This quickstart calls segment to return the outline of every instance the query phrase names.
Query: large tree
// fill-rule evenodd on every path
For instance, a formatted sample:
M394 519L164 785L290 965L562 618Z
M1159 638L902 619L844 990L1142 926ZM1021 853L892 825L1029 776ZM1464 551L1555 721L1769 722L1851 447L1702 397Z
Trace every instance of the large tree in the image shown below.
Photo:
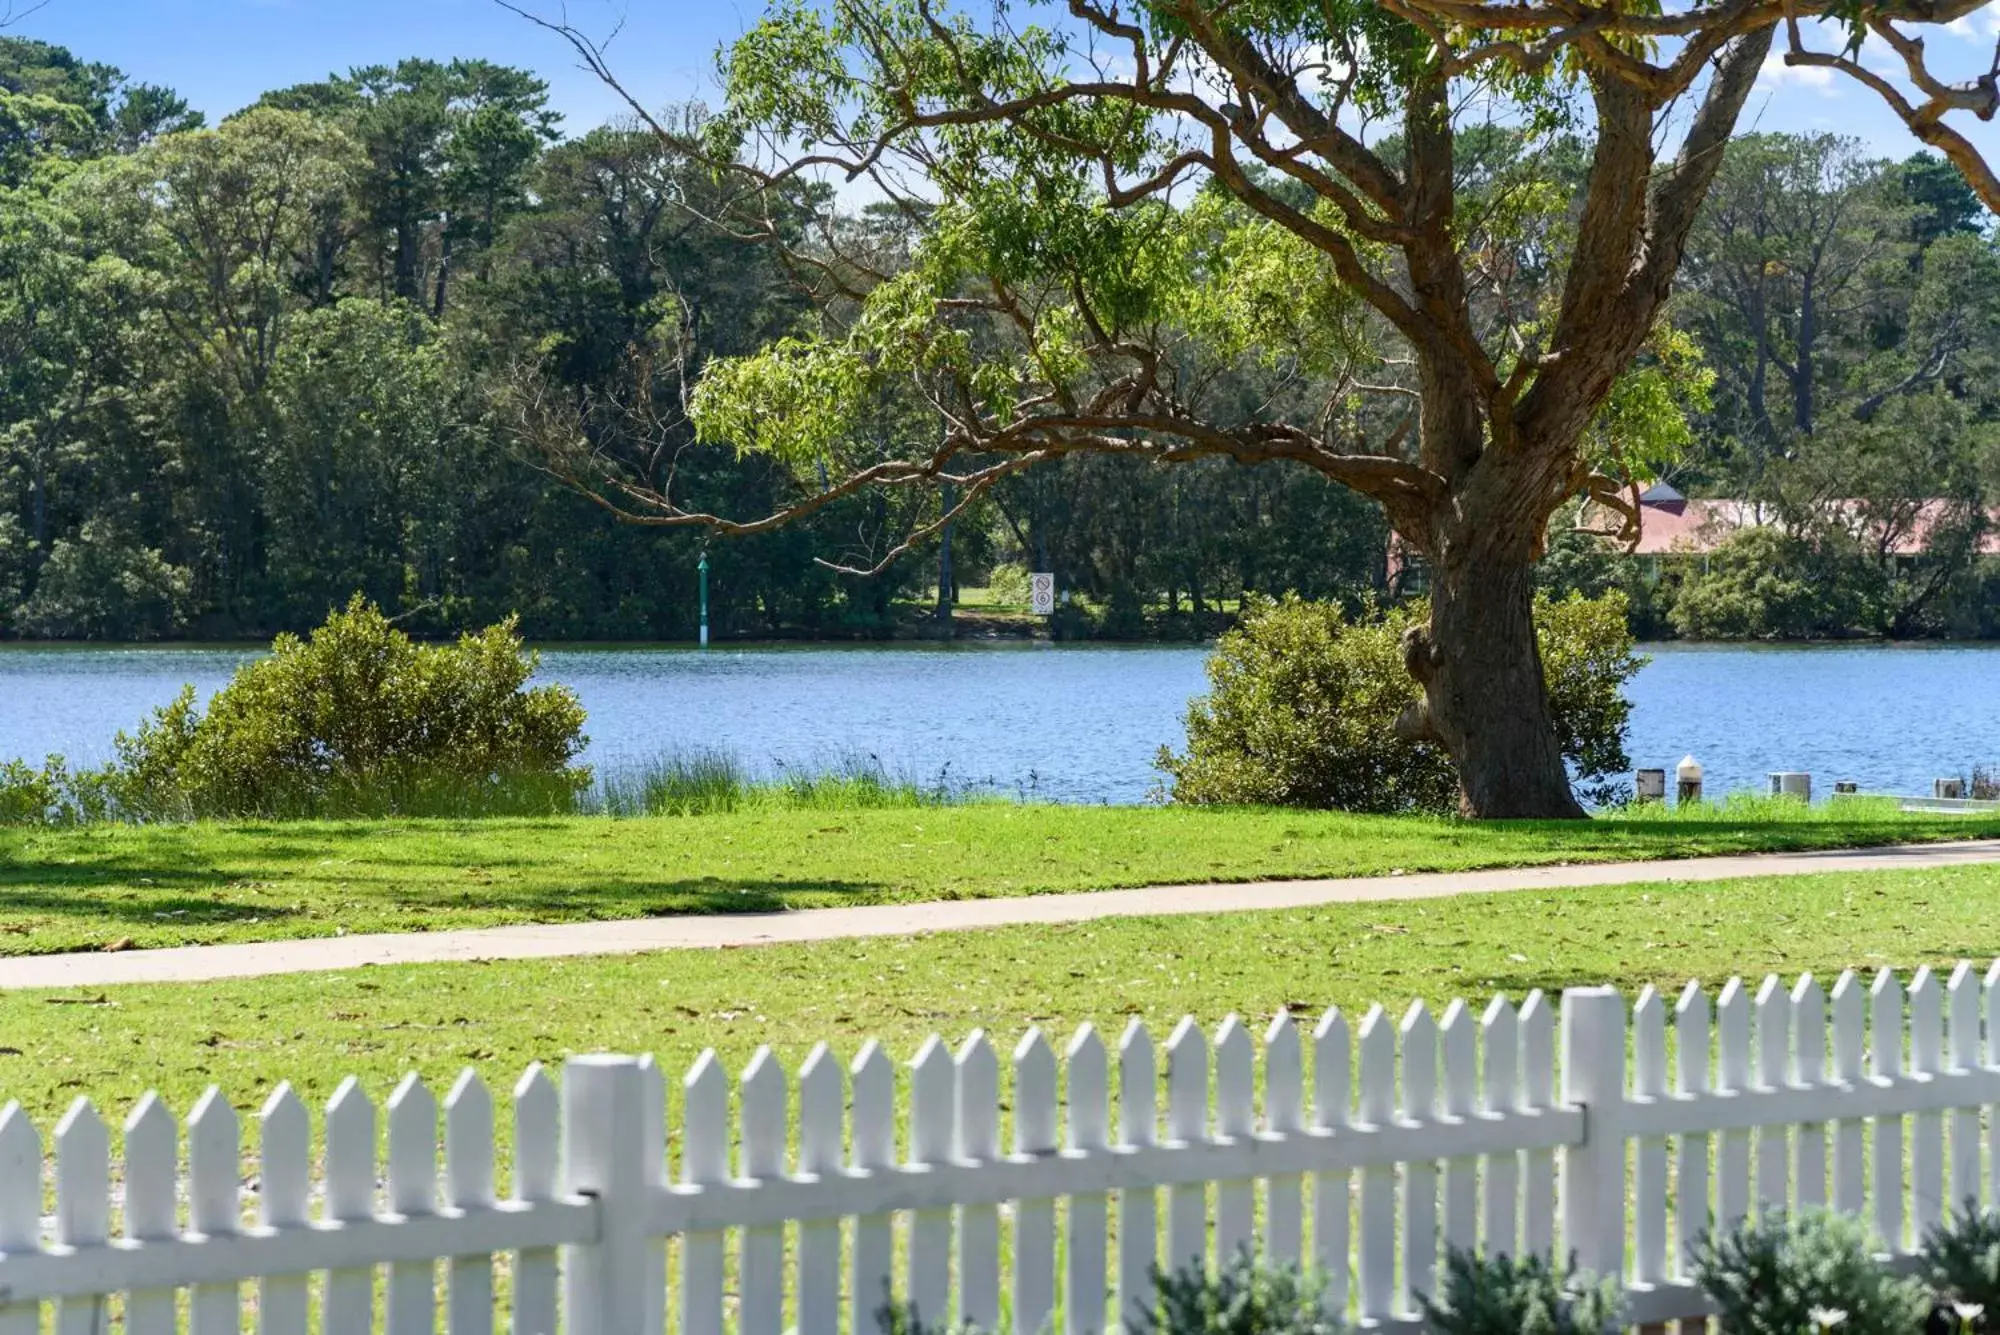
M1919 137L1959 165L1988 204L2000 204L2000 183L1946 114L1993 115L1995 78L1951 86L1932 74L1912 29L1962 18L1985 0L1897 0L1866 6L1725 0L1668 6L1533 0L1018 0L979 17L932 0L777 0L725 57L725 109L701 149L769 195L829 174L900 205L921 234L909 265L894 272L841 252L833 223L797 261L829 289L828 319L808 334L708 370L695 406L704 435L792 460L804 490L792 514L865 486L949 486L962 504L1021 469L1081 451L1302 464L1373 498L1431 571L1431 621L1406 639L1406 663L1425 695L1398 727L1442 743L1457 761L1463 811L1486 818L1580 815L1555 739L1532 622L1533 571L1552 513L1581 491L1618 505L1632 482L1621 435L1601 425L1647 353L1693 225L1746 101L1782 27L1788 63L1832 67L1875 88ZM850 427L880 395L915 391L939 423L926 449L864 464L846 451ZM1253 357L1278 358L1318 390L1245 417L1212 411L1202 392L1220 367ZM627 487L633 517L733 530L746 525ZM1905 62L1901 85L1859 62L1864 40ZM608 79L601 51L573 29L556 25Z

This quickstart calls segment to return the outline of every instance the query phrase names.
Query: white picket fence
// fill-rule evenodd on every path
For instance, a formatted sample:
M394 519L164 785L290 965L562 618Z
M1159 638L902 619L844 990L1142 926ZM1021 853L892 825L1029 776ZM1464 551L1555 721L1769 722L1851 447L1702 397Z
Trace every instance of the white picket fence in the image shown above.
M135 1335L236 1335L251 1280L258 1331L304 1334L316 1302L324 1335L373 1330L379 1314L391 1335L486 1335L502 1265L513 1332L609 1335L871 1331L888 1286L927 1317L1030 1332L1105 1330L1146 1300L1152 1265L1228 1257L1244 1246L1322 1262L1354 1320L1379 1329L1414 1326L1413 1297L1433 1284L1443 1243L1510 1253L1556 1250L1621 1281L1635 1325L1701 1314L1704 1304L1685 1276L1685 1244L1710 1221L1821 1203L1870 1216L1891 1250L1909 1250L1952 1202L2000 1202L2000 1144L1985 1146L2000 1096L2000 965L1983 977L1962 964L1949 980L1841 977L1828 998L1814 981L1725 986L1714 1006L1692 984L1675 1004L1649 989L1632 1010L1609 988L1566 992L1558 1021L1545 997L1391 1018L1377 1007L1355 1030L1331 1011L1306 1035L1284 1015L1264 1035L1261 1109L1250 1033L1232 1017L1209 1039L1188 1019L1165 1044L1164 1119L1153 1040L1134 1022L1120 1041L1116 1073L1096 1032L1079 1030L1061 1063L1038 1032L1015 1048L1008 1105L994 1048L976 1034L954 1054L933 1037L907 1069L908 1144L897 1154L897 1071L874 1043L846 1069L821 1045L791 1081L768 1051L754 1057L735 1088L712 1053L687 1073L677 1122L678 1182L667 1177L666 1083L650 1058L586 1056L566 1063L560 1091L536 1068L514 1088L511 1194L496 1196L492 1099L469 1071L444 1100L442 1165L434 1097L412 1076L388 1100L386 1175L378 1181L376 1110L352 1080L328 1104L317 1212L307 1108L284 1086L261 1108L254 1188L245 1189L236 1112L213 1090L189 1114L183 1172L174 1117L150 1095L126 1121L119 1193L113 1196L108 1128L81 1099L54 1131L54 1218L44 1219L44 1163L38 1131L17 1107L0 1114L0 1317L0 1335L36 1335L51 1303L57 1335L95 1335L116 1317ZM1011 1108L1011 1148L1001 1149L1002 1106Z

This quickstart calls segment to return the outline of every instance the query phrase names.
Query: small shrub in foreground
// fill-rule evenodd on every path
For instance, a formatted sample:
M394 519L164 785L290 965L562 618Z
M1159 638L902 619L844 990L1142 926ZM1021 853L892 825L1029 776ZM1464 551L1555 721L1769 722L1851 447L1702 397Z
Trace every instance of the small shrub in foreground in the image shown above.
M1199 1263L1170 1273L1155 1270L1155 1303L1152 1311L1138 1314L1129 1327L1139 1335L1335 1335L1345 1329L1344 1320L1327 1305L1325 1275L1295 1264L1276 1263L1243 1251L1211 1275Z
M1931 1229L1926 1235L1919 1253L1919 1275L1940 1303L1953 1310L1952 1329L1967 1324L1980 1331L1994 1331L2000 1324L2000 1212L1979 1210L1975 1202L1968 1202L1963 1210L1953 1212L1943 1225Z
M1438 1295L1419 1297L1427 1328L1436 1335L1604 1335L1620 1328L1618 1296L1614 1284L1593 1282L1571 1267L1561 1269L1545 1257L1487 1256L1454 1248L1447 1256Z
M1723 1335L1806 1335L1837 1325L1839 1335L1912 1335L1922 1329L1931 1305L1920 1283L1893 1275L1874 1258L1870 1229L1859 1219L1815 1209L1794 1214L1773 1213L1730 1230L1705 1232L1696 1245L1695 1273L1700 1286L1715 1305Z

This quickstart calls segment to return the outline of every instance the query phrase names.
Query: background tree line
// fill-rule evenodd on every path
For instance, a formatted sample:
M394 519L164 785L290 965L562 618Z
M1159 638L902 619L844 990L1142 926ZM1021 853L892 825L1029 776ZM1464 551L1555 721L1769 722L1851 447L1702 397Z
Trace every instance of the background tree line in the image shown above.
M539 78L482 61L406 61L277 91L211 128L176 95L31 39L0 38L0 636L61 638L250 637L314 626L357 591L427 631L483 625L515 613L533 638L667 638L693 635L699 537L625 526L546 472L520 443L521 383L585 409L594 444L650 478L668 473L716 513L762 513L785 482L773 462L694 444L684 399L707 358L755 348L802 317L802 295L772 253L703 222L715 187L649 134L612 125L566 138ZM982 580L998 561L1052 566L1123 631L1139 634L1151 606L1201 614L1248 587L1341 593L1380 584L1385 531L1327 482L1221 468L1171 471L1080 459L1010 491L954 527L955 581ZM910 599L938 578L938 542L872 580L834 573L899 520L864 496L777 533L709 544L718 630L726 634L873 634L911 619Z
M254 637L312 626L358 591L423 631L457 630L519 615L523 633L538 639L691 637L700 536L625 525L547 472L522 439L524 384L587 422L591 447L725 515L765 514L788 486L778 462L694 442L686 397L707 359L754 350L810 317L800 285L774 252L705 221L724 208L713 182L646 132L614 125L568 136L532 73L479 61L406 61L273 92L212 128L177 95L38 41L0 38L0 636L61 638ZM1764 135L1736 141L1693 242L1673 320L1714 381L1664 471L1688 493L1753 498L1778 520L1708 560L1651 571L1587 536L1557 531L1545 573L1554 589L1625 587L1641 634L2000 633L2000 573L1977 555L1994 489L2000 397L2000 255L1978 202L1941 160L1875 161L1852 140ZM1130 636L1208 630L1248 592L1360 600L1393 593L1380 512L1325 478L1300 470L1078 456L1001 483L979 506L872 579L828 568L866 563L911 522L879 494L850 497L797 526L707 545L722 634L880 635L915 620L932 587L985 582L997 566L1053 569L1090 607L1065 612L1065 631ZM1508 136L1496 131L1482 168L1515 210L1574 208L1576 166L1560 158L1507 164ZM1300 368L1272 358L1205 391L1247 421L1302 386ZM1927 499L1928 554L1914 561L1888 551ZM852 225L879 228L892 252L894 220L861 212ZM885 442L906 425L888 402L876 417ZM1533 304L1535 274L1514 272L1515 299Z

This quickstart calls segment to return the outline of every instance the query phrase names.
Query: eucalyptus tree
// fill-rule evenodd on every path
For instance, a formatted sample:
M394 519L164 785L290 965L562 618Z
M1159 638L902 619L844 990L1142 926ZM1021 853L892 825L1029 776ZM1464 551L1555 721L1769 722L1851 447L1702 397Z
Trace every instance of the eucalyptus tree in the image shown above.
M702 149L766 198L827 175L902 207L922 233L910 266L890 273L836 252L830 223L796 260L841 296L819 326L707 370L694 406L703 435L791 461L803 492L784 512L752 520L706 513L668 492L618 494L634 516L735 532L784 521L865 487L951 487L962 506L1018 471L1079 452L1302 465L1371 497L1432 571L1431 621L1407 636L1404 661L1424 691L1398 728L1443 743L1457 763L1462 810L1479 817L1580 815L1553 731L1532 620L1533 569L1554 511L1580 492L1628 509L1651 411L1671 404L1646 356L1693 223L1779 30L1787 63L1832 68L1875 89L1918 137L1952 159L1989 203L2000 202L2000 182L1949 115L1991 116L2000 98L1992 79L1949 85L1927 66L1918 30L1975 12L1982 0L1895 0L1873 5L1736 0L1631 5L1562 0L1018 0L975 15L937 0L778 0L724 57L724 109ZM1278 359L1318 389L1306 410L1236 419L1209 413L1201 391L1221 367L1257 357ZM872 462L849 454L852 422L893 384L917 387L938 423L924 449ZM1547 171L1474 171L1470 123L1524 135L1523 163L1583 140L1576 199L1546 199ZM1859 60L1864 39L1903 62L1895 80ZM575 29L551 22L608 79L604 53Z

